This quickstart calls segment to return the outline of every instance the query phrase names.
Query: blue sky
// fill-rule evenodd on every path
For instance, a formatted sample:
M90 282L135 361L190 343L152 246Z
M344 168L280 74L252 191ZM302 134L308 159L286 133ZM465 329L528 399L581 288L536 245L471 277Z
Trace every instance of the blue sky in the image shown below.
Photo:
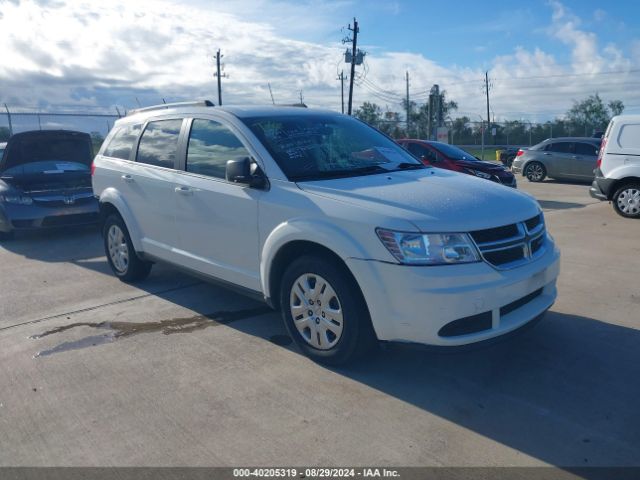
M571 62L571 52L549 36L547 29L553 9L546 1L524 1L520 2L503 0L485 1L426 2L415 1L374 2L378 7L366 7L372 2L357 2L350 8L345 8L345 16L348 12L358 12L358 18L362 26L362 41L390 51L413 51L444 65L456 65L481 68L490 67L494 56L511 54L517 45L531 49L538 47L556 57L559 63ZM640 37L640 2L630 0L609 2L584 0L562 2L580 19L583 28L595 34L603 45L613 42L630 53L629 45ZM315 41L323 41L320 35Z
M278 103L297 102L301 93L308 105L340 110L340 84L335 77L346 65L340 60L345 48L340 42L355 14L360 22L360 46L368 52L365 65L357 70L354 105L373 100L384 110L402 111L405 71L410 73L410 96L419 103L425 102L430 86L437 83L460 105L458 113L477 120L486 113L481 87L485 69L492 79L492 114L497 120L518 119L536 122L563 115L574 102L598 91L605 100L622 99L629 112L640 112L640 1L597 2L589 0L469 1L251 0L217 1L205 0L0 0L0 51L4 52L0 69L0 102L21 111L108 111L158 103L197 98L216 99L213 58L217 49L222 49L225 74L223 85L225 103L253 104L270 103L269 83Z

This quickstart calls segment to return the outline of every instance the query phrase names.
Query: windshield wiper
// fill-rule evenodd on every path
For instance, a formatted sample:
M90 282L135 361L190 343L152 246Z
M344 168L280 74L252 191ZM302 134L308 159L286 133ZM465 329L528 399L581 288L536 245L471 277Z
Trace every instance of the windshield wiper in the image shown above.
M386 173L390 171L378 165L370 165L368 166L351 169L319 171L307 174L302 174L291 176L289 180L296 181L304 181L335 178L342 178L363 175L381 173Z
M418 169L422 169L427 168L426 166L420 163L415 163L404 162L397 164L395 170L403 170Z

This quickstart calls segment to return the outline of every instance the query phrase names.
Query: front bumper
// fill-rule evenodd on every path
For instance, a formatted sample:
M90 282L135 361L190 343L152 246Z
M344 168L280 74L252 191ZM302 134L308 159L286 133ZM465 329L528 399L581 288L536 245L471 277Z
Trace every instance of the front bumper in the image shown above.
M92 198L80 204L76 205L50 207L34 204L30 205L0 204L0 231L4 232L28 230L93 224L99 222L99 205L97 199Z
M548 237L545 254L528 264L511 270L497 270L484 262L462 265L452 265L433 267L415 267L375 261L348 259L347 263L359 284L368 306L374 328L379 340L408 342L442 346L458 346L482 341L502 335L517 329L540 316L553 304L557 295L556 280L559 274L559 251ZM480 331L450 336L442 334L455 320L489 319L488 327Z

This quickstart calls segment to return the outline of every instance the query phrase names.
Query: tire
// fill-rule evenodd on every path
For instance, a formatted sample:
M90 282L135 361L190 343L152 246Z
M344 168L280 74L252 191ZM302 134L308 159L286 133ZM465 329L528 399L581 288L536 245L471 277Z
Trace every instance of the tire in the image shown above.
M149 274L153 264L139 258L132 244L129 233L120 215L112 214L106 218L103 228L103 235L105 251L108 262L113 272L118 278L124 282L133 282L145 279Z
M612 198L614 210L623 217L628 218L640 218L640 183L636 182L624 184L618 189L617 189Z
M542 182L545 178L547 174L546 169L542 163L533 161L527 164L523 172L525 177L531 182Z
M0 241L9 241L13 239L14 237L14 231L10 231L8 232L0 232Z
M289 334L301 350L314 361L329 365L339 365L356 360L377 345L377 339L374 333L366 304L357 284L346 267L327 256L303 256L292 262L283 275L280 290L280 302L283 319Z

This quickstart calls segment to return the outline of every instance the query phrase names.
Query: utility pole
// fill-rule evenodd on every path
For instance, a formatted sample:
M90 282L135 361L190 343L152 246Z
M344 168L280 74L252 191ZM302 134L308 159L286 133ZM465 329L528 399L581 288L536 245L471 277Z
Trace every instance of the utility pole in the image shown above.
M344 115L344 81L345 79L344 72L343 69L337 79L341 81L341 102L342 112Z
M354 82L356 61L357 51L356 49L357 45L357 36L359 31L358 23L354 16L354 24L352 29L349 24L348 29L353 32L352 47L351 70L349 81L350 81L349 89L348 108L348 115L352 115L353 89Z
M406 119L407 129L407 136L410 136L409 132L410 128L410 107L409 86L409 73L407 69L406 74L406 113L407 121Z
M222 95L221 78L228 76L221 72L221 60L222 56L219 48L216 53L216 62L217 68L215 76L217 77L218 99L218 105L221 106L222 104Z
M490 88L488 76L488 71L486 71L485 74L485 85L486 97L487 119L487 128L490 129L491 127L490 111L489 94L489 90Z
M4 106L7 113L8 121L9 125L9 129L10 135L13 135L13 131L12 122L11 113L6 103L4 103Z
M271 87L270 82L268 84L270 95L272 102L273 105L275 105L275 103Z
M302 90L299 92L300 104L301 106L304 105L303 95Z

